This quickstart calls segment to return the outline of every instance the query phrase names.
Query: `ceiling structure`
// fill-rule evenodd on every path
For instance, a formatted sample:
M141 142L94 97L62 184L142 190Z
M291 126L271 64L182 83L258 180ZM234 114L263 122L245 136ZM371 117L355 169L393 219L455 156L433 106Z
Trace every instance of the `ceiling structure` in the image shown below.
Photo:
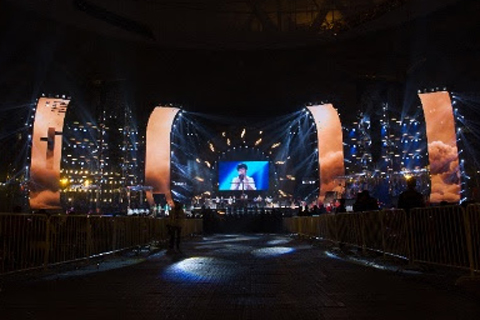
M479 30L476 13L480 11L480 4L474 0L177 0L5 0L0 11L0 94L8 101L22 101L37 97L41 92L68 93L77 101L88 95L92 86L103 81L127 81L141 122L145 120L156 104L174 102L191 111L264 117L296 110L307 102L331 101L346 115L353 115L359 106L359 100L368 85L396 87L414 94L418 88L433 85L459 89L478 86L475 70L478 65L479 43L472 38Z
M343 39L383 29L406 22L457 2L458 0L258 0L62 0L8 0L16 5L61 22L110 36L169 47L186 48L223 49L238 49L281 48L325 43L337 38Z

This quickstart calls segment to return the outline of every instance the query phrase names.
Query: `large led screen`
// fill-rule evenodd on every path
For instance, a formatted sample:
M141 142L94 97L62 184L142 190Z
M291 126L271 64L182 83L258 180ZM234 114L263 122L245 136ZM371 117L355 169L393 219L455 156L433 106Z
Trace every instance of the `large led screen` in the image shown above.
M219 180L219 191L241 191L268 190L269 184L269 161L221 161L218 166Z
M424 93L419 95L422 103L425 116L431 179L431 189L430 202L437 203L444 201L451 202L458 202L460 199L460 176L457 144L453 110L449 93L444 91L442 92Z
M39 99L36 110L33 129L31 158L30 185L30 205L31 209L56 209L60 208L60 193L59 189L62 142L62 136L65 114L70 100L55 98L46 98L44 97Z
M156 107L149 118L146 135L146 149L145 172L145 182L147 186L151 186L153 189L152 193L148 192L147 197L149 204L153 206L154 200L153 195L164 195L168 203L172 203L170 183L171 137L171 129L176 116L180 109L167 107Z
M332 104L325 104L307 107L315 121L317 132L318 146L318 157L320 180L320 186L319 199L323 201L326 193L332 191L339 193L337 196L342 195L344 188L344 184L342 181L339 186L336 178L345 175L343 145L343 137L342 128L339 116Z

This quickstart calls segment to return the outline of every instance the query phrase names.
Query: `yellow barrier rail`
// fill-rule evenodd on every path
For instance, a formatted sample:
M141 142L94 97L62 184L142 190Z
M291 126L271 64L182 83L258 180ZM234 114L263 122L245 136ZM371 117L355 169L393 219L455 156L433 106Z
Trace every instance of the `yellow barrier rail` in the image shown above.
M296 217L284 219L284 227L289 232L309 236L317 237L338 243L351 245L366 250L371 250L403 258L413 263L419 262L429 264L433 264L470 270L472 275L480 270L480 204L470 205L465 209L460 206L440 206L412 209L409 214L401 210L388 210L354 213L326 214L315 217Z
M46 268L50 265L83 259L98 255L147 244L153 241L165 241L168 237L165 219L155 219L147 217L115 217L95 216L53 215L49 217L45 215L19 214L0 214L0 274L43 267ZM202 233L203 229L202 219L186 219L182 232L182 236Z

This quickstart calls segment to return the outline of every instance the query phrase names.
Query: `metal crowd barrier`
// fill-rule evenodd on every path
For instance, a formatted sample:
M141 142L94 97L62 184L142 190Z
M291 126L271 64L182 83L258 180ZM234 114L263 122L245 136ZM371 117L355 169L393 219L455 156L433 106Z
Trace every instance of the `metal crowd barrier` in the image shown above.
M465 224L466 228L465 232L467 239L471 240L467 242L467 246L469 254L470 267L471 275L473 276L475 272L480 272L480 204L473 204L468 206L465 215Z
M186 236L199 234L203 232L203 221L200 219L185 219L185 224L182 229L182 236Z
M50 216L35 214L10 214L0 214L0 274L49 266L49 265L84 259L98 255L113 252L151 243L153 241L161 241L166 240L168 236L165 219L155 219L147 217L118 217L67 215L54 215ZM186 219L182 232L182 237L203 232L202 219Z
M414 261L464 268L469 268L469 263L467 243L467 239L465 231L465 216L464 209L459 206L441 206L418 209L412 209L410 217L411 242L412 246L411 259Z
M412 209L408 214L402 210L386 210L355 213L325 214L315 217L296 217L284 219L284 227L288 232L317 237L338 243L351 245L366 250L372 250L388 255L393 255L407 260L412 263L421 262L419 263L433 264L470 270L471 276L480 271L480 204L469 205L466 209L460 206L438 206Z
M410 252L409 247L410 240L409 239L409 232L407 215L403 210L399 209L389 210L381 211L383 215L382 226L384 246L381 250L396 256L403 257L409 257Z
M30 215L24 214L6 215L2 214L0 217L0 272L4 273L8 271L26 269L41 266L46 262L46 253L49 247L48 239L45 235L49 232L47 229L47 217L42 215Z

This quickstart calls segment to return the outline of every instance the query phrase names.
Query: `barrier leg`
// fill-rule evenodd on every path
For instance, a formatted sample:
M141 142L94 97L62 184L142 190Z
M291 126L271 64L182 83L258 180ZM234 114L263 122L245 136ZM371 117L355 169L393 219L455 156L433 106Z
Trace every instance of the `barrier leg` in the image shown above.
M46 270L48 269L49 261L50 243L50 229L51 231L50 222L50 218L47 218L46 221L45 243L44 264L44 270Z
M86 228L86 238L87 236L86 243L86 253L87 263L89 263L89 259L91 255L92 243L92 231L91 222L89 218L87 219Z
M386 232L385 227L384 219L386 214L384 212L380 211L379 210L380 218L380 223L381 233L382 247L383 259L385 262L386 256L386 249L385 232Z
M337 214L336 216L335 214L333 221L334 219L334 234L335 240L334 238L335 246L338 247L339 247L339 242L340 244L338 233Z
M471 279L480 280L480 278L476 279L475 274L475 266L473 248L472 239L471 224L470 217L467 210L464 210L463 213L464 219L464 223L466 240L468 255L469 262L470 276L467 278ZM461 278L457 280L457 284L463 280L465 280L465 277L461 277Z
M112 243L112 248L114 252L117 248L117 226L115 218L114 219L112 223L113 223Z
M407 235L407 241L408 261L411 267L414 263L414 246L413 225L413 219L410 213L406 211L406 215Z
M359 225L361 239L362 247L362 254L366 254L367 251L366 246L366 229L365 216L362 212L361 214L360 212L359 221L360 227ZM353 221L356 222L356 220Z

